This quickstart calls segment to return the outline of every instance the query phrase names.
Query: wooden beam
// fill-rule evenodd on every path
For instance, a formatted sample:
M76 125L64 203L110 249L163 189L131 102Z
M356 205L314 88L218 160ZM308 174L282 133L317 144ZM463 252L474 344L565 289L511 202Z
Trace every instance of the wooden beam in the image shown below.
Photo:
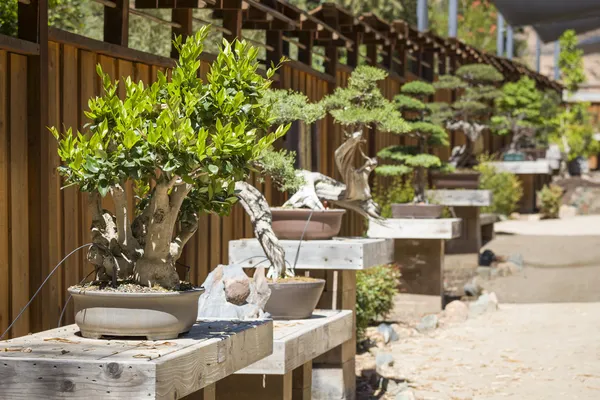
M129 16L129 0L115 0L115 7L104 6L104 41L126 47L128 46Z
M335 78L336 78L338 63L338 47L331 44L325 47L325 53L326 57L330 60L325 63L325 72Z
M144 12L131 8L130 8L129 12L131 14L139 16L160 24L170 26L170 27L181 28L181 25L177 23L172 21L168 21L163 19Z
M242 8L238 9L230 10L225 10L223 16L223 28L227 29L231 34L224 34L222 37L230 42L237 38L241 38L242 34Z
M296 28L300 27L299 21L294 20L290 18L278 11L257 1L253 0L244 0L244 2L248 4L252 7L267 13L277 19L288 24L288 25L293 26Z
M214 4L214 0L135 0L135 8L138 9L184 9L182 8L197 9L204 8L207 3Z
M298 61L311 67L312 67L312 60L314 40L314 36L312 32L300 32L298 35L299 46L298 47Z
M358 31L354 31L348 34L355 44L347 50L347 65L353 68L355 68L359 65L360 49L362 43L363 33Z
M371 44L367 46L367 57L369 60L369 64L372 66L377 66L377 57L378 59L377 50L377 45L375 44Z
M171 18L172 22L176 23L180 26L178 27L173 26L171 29L171 38L176 37L181 35L184 42L191 34L192 36L193 30L192 9L188 8L182 8L180 9L172 9L171 12L172 17ZM172 43L171 48L171 57L177 59L179 56L178 51Z
M218 25L215 25L215 23L210 21L195 17L192 17L193 22L196 22L202 25L209 25L211 26L211 30L228 34L232 33L228 30Z
M0 50L4 50L24 55L39 55L40 48L39 44L4 35L0 35Z

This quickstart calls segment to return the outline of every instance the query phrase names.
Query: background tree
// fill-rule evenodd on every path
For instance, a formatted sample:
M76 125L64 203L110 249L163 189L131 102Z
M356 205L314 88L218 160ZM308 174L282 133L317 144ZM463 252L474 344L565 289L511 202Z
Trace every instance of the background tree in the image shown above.
M397 176L415 172L414 187L415 196L413 202L426 202L426 191L427 181L426 170L434 168L440 168L442 163L438 156L428 154L431 147L448 145L448 136L445 130L432 115L433 109L423 101L435 93L435 88L429 83L417 81L413 81L402 86L400 95L395 96L394 101L408 123L409 128L406 134L416 139L417 143L413 146L391 146L383 149L377 154L380 158L397 162L399 164L378 166L375 173L386 176Z
M532 144L535 139L537 131L543 127L542 114L541 108L543 104L543 95L536 87L536 82L527 77L522 77L519 81L506 83L502 88L502 95L495 99L496 113L491 119L493 129L496 134L503 135L512 134L509 152L515 152L519 150L524 143Z
M89 1L83 0L48 0L48 6L49 12L48 16L49 20L49 25L62 29L73 31L80 31L84 26L85 12ZM18 1L14 0L2 0L0 3L0 34L12 36L17 36L18 31L17 18Z
M440 105L439 113L446 116L445 124L448 131L460 131L467 137L466 144L459 149L453 149L450 164L456 167L466 167L476 164L473 154L473 143L478 140L482 133L488 126L492 113L492 105L494 100L503 93L496 87L504 78L493 66L482 64L469 64L459 67L454 76L450 75L440 76L439 80L433 85L438 89L447 89L460 91L456 101L447 106Z

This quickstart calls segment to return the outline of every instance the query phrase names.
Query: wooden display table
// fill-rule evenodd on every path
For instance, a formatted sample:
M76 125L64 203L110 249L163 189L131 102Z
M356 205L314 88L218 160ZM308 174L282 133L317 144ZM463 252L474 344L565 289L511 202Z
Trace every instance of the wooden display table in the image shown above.
M482 242L482 246L484 246L495 238L495 230L494 225L498 220L498 215L490 213L481 214L480 219L480 226Z
M272 354L273 348L273 322L269 320L250 321L206 321L195 324L189 333L177 339L166 341L85 339L78 334L79 328L74 325L0 342L3 351L0 355L0 399L49 399L165 399L210 400L215 398L214 384L227 376Z
M393 241L384 239L352 238L335 238L331 240L318 240L302 241L296 269L308 276L325 279L326 283L324 291L318 305L319 309L340 310L353 310L353 315L350 339L315 359L313 363L312 380L312 400L355 399L355 362L356 348L355 325L356 295L356 271L393 262ZM263 251L256 239L243 239L229 242L229 262L249 268L253 267L265 259ZM295 240L280 240L286 252L286 260L290 265L294 265L299 242Z
M312 318L303 320L279 321L274 321L274 331L273 354L249 366L218 382L216 386L216 398L220 400L256 400L260 399L269 400L283 399L306 400L311 399L312 381L312 360L324 353L338 346L352 338L352 312L348 310L335 311L331 310L315 310Z
M519 212L524 213L533 213L537 209L536 198L536 192L551 181L552 169L548 160L542 159L534 161L514 161L490 162L489 164L493 166L497 172L510 172L516 174L521 181L523 186L523 196L519 204L520 206Z
M427 190L428 197L432 198L435 203L454 208L454 217L462 219L462 227L460 237L450 240L446 244L446 254L465 254L474 253L478 254L482 246L481 225L480 217L481 215L480 208L492 205L492 192L488 190Z
M410 293L433 295L443 295L443 274L445 241L460 237L461 227L461 220L456 218L447 218L445 219L386 219L383 225L370 221L367 236L374 238L389 238L395 240L394 259L402 268L402 279Z

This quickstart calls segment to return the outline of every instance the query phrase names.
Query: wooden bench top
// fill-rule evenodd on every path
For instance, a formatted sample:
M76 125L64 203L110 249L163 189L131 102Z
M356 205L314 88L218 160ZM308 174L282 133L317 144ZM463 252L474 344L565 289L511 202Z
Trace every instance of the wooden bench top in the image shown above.
M316 310L313 314L312 318L303 320L278 321L274 322L273 354L237 372L237 374L254 374L283 375L308 362L339 345L351 339L353 332L352 310Z
M490 213L480 214L480 225L486 225L493 224L498 221L498 218L496 214Z
M428 190L427 194L433 203L447 206L462 207L483 207L491 205L492 201L492 192L489 190L478 190L457 189L453 190Z
M302 241L296 269L305 270L315 269L322 270L361 270L392 262L393 258L393 242L383 239L355 238L335 238L330 240L314 240ZM245 268L251 268L260 263L266 265L264 252L257 239L242 239L229 241L229 263L240 265ZM286 262L294 266L300 240L279 240L285 251Z
M550 163L544 159L539 160L531 161L498 161L488 163L495 168L497 172L510 172L516 174L528 175L529 174L539 174L548 175L552 174L552 169Z
M369 229L366 236L377 238L406 239L435 239L448 240L460 237L461 229L461 219L455 218L443 218L439 219L386 219L383 224L379 224L372 222L369 223Z
M0 342L0 399L86 399L177 399L201 389L271 354L273 347L273 323L270 319L249 321L205 321L196 323L190 332L177 339L167 341L86 339L78 335L78 327L74 325Z

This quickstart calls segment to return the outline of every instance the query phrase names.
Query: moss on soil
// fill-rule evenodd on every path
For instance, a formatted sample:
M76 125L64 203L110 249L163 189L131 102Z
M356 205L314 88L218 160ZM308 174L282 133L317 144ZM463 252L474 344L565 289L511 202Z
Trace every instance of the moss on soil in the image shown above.
M70 288L85 291L99 291L108 292L131 293L160 293L181 292L191 290L195 288L191 283L183 281L180 282L180 286L178 290L169 290L157 285L150 287L140 285L130 280L123 281L118 281L116 288L112 286L111 282L101 281L94 281L80 285L75 285Z

